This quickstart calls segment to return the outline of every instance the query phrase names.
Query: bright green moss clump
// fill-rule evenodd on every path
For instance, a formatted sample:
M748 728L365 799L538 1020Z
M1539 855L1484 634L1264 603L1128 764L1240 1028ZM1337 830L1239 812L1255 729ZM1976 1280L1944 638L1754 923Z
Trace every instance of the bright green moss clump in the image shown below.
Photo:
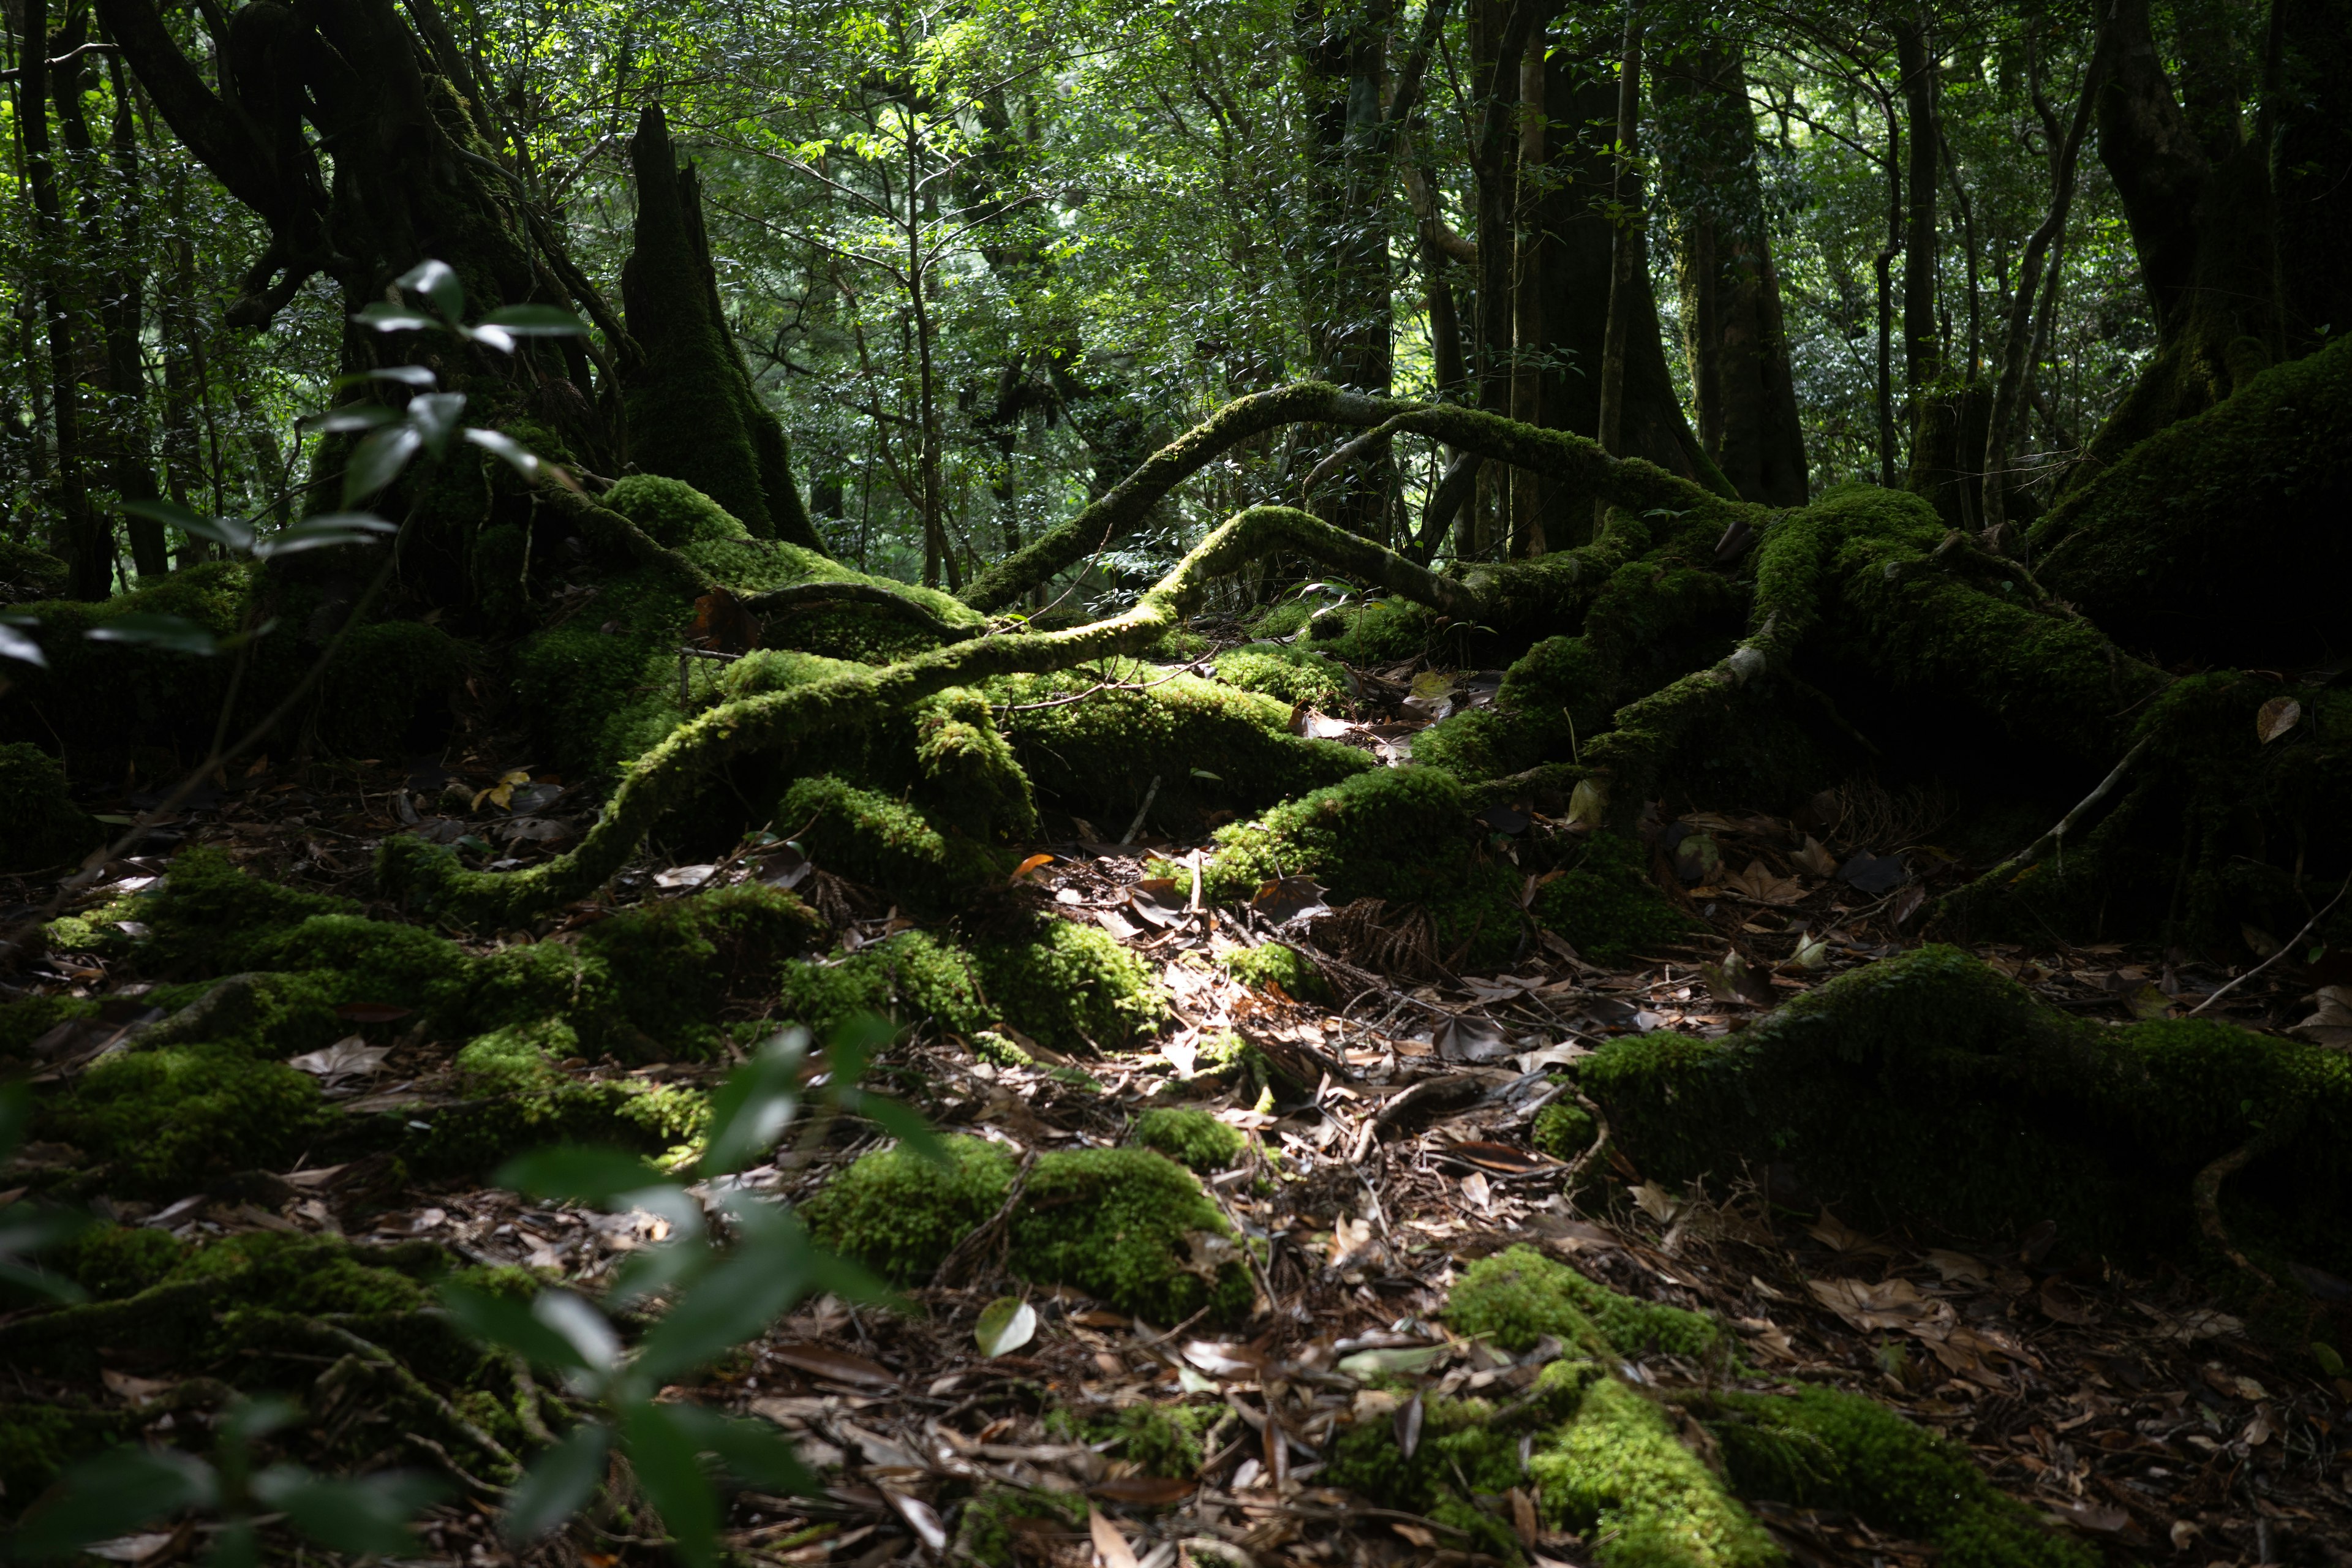
M1857 1513L1878 1529L1937 1546L1949 1568L2095 1568L2098 1552L2041 1528L2022 1507L1994 1489L1960 1447L1867 1399L1825 1388L1807 1388L1791 1396L1723 1394L1702 1406L1707 1426L1719 1441L1731 1483L1743 1496Z
M1195 1172L1204 1173L1227 1168L1239 1156L1247 1142L1240 1131L1203 1110L1183 1108L1158 1108L1145 1110L1139 1118L1129 1138L1134 1145L1157 1152Z
M346 900L300 891L246 875L223 851L208 847L189 847L175 856L144 920L153 932L143 951L151 971L175 977L225 974L266 966L268 944L312 915L356 914L357 907Z
M1296 950L1279 942L1268 942L1255 948L1234 948L1219 955L1217 961L1242 984L1262 991L1277 985L1285 994L1300 1001L1329 1003L1332 999L1329 984L1313 962Z
M1474 967L1505 959L1517 948L1521 932L1517 868L1477 858L1470 835L1468 800L1456 779L1434 768L1378 769L1275 806L1259 819L1222 827L1215 836L1220 847L1208 864L1208 893L1218 902L1248 899L1261 884L1286 876L1309 875L1325 883L1334 904L1368 896L1426 909L1433 921L1441 955Z
M820 1038L836 1025L860 1013L874 1013L906 1025L929 1020L955 1032L971 1033L992 1020L995 1015L983 1004L971 960L963 951L925 931L908 930L842 958L790 963L780 972L780 1016L809 1026Z
M1061 1441L1087 1443L1139 1465L1145 1474L1173 1479L1194 1476L1206 1458L1201 1442L1204 1433L1229 1413L1225 1405L1213 1401L1207 1403L1166 1405L1141 1403L1081 1421L1066 1409L1048 1413L1045 1424L1048 1435Z
M255 1060L232 1047L199 1045L124 1052L100 1058L63 1094L40 1107L42 1135L69 1143L110 1166L110 1190L146 1197L178 1198L222 1173L255 1168L285 1168L330 1122L314 1078L277 1062Z
M956 1542L961 1550L989 1568L1009 1568L1016 1561L1013 1545L1017 1535L1042 1535L1047 1539L1066 1538L1076 1545L1087 1540L1089 1507L1083 1496L1074 1493L990 1488L965 1503Z
M1073 1287L1125 1311L1166 1323L1180 1321L1205 1306L1227 1321L1246 1312L1254 1289L1225 1219L1187 1171L1155 1152L1127 1149L1055 1152L1038 1156L1010 1227L1007 1264L1017 1279ZM925 1280L960 1240L998 1211L1013 1178L1015 1162L1003 1149L974 1137L947 1139L951 1163L944 1170L901 1147L864 1156L809 1201L804 1212L819 1242L899 1283Z
M1353 682L1345 668L1315 651L1288 645L1263 644L1233 648L1216 657L1213 665L1218 679L1230 685L1328 713L1339 711L1352 697Z
M1525 1353L1548 1334L1587 1353L1642 1354L1654 1350L1696 1359L1706 1358L1724 1343L1721 1329L1704 1315L1626 1297L1598 1284L1524 1243L1472 1263L1455 1284L1444 1312L1449 1325L1465 1336L1485 1337L1512 1353Z
M1046 1046L1067 1052L1119 1047L1157 1028L1168 1015L1167 1003L1150 966L1097 927L1045 916L1036 921L1029 938L980 944L974 954L988 995L999 1016Z
M1539 922L1563 936L1591 963L1607 964L1689 935L1695 923L1664 899L1645 874L1646 851L1639 842L1606 832L1591 836L1578 862L1540 887L1532 908Z
M800 833L813 858L830 870L928 909L950 908L979 888L1001 879L1009 868L986 845L960 833L940 830L917 807L827 774L801 779L792 786L777 809L776 817Z
M16 872L75 862L103 841L105 827L72 803L62 764L29 742L0 745L0 820L9 825L5 836L0 836L0 871Z
M1142 660L1119 659L1087 668L1003 678L988 688L992 700L1012 705L999 721L1015 753L1043 795L1107 820L1136 810L1156 776L1160 782L1154 812L1169 822L1183 812L1213 807L1255 809L1288 795L1335 783L1375 765L1368 754L1332 742L1302 739L1289 732L1290 702L1187 674L1174 675ZM1107 680L1128 689L1093 690Z
M858 1262L897 1285L923 1284L960 1240L998 1211L1015 1172L1013 1157L1000 1146L979 1138L959 1135L943 1140L950 1158L943 1168L902 1145L863 1156L807 1202L803 1212L816 1240L827 1248Z
M1756 1568L1782 1561L1779 1547L1703 1462L1680 1442L1664 1409L1633 1387L1588 1368L1589 1383L1575 1417L1539 1441L1528 1468L1549 1510L1567 1527L1607 1542L1594 1554L1608 1568ZM1563 1382L1573 1370L1572 1363L1557 1363L1544 1371L1543 1382Z
M1558 1099L1539 1111L1531 1129L1530 1142L1537 1150L1562 1161L1572 1160L1591 1150L1598 1127L1590 1112L1572 1101Z
M1191 1173L1159 1153L1137 1149L1065 1151L1040 1156L1031 1173L1026 1195L1012 1222L1009 1263L1014 1274L1033 1280L1069 1285L1130 1314L1161 1323L1177 1323L1206 1306L1220 1321L1236 1321L1247 1313L1255 1289L1228 1223Z
M614 998L629 1024L675 1056L706 1056L719 1047L719 1011L730 996L764 995L777 964L831 934L822 921L791 892L756 883L746 883L636 906L589 928L579 943L583 957L603 963L612 979Z

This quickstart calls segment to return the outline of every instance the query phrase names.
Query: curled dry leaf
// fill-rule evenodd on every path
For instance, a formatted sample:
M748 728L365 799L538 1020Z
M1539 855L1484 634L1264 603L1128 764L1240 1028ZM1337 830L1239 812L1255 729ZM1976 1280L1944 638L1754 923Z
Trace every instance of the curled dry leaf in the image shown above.
M896 1388L898 1377L877 1363L865 1358L821 1345L806 1343L787 1343L772 1346L768 1353L775 1360L800 1372L849 1384L878 1388Z

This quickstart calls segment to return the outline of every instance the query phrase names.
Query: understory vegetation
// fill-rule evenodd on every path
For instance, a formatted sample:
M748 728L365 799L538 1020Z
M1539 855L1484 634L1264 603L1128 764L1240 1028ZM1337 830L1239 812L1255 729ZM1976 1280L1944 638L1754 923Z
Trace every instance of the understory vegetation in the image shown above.
M0 1510L11 1560L614 1563L1475 1563L1583 1568L2326 1563L2352 1521L2336 1436L2352 1394L2352 688L2346 683L2352 17L2331 5L1570 10L1542 4L902 8L26 1L7 16L17 169L0 271L23 341L0 388Z

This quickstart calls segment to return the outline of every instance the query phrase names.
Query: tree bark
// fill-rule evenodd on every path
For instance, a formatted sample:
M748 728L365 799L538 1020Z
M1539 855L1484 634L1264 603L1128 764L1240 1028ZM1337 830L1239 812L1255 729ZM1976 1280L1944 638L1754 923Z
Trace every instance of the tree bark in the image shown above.
M1737 49L1710 46L1669 61L1653 74L1664 142L1659 149L1660 198L1676 213L1685 342L1704 448L1743 499L1776 506L1801 505L1808 496L1808 471L1782 315L1779 277L1765 225L1754 120L1741 57Z
M1512 419L1530 425L1544 425L1542 365L1546 355L1543 284L1544 261L1549 247L1542 224L1545 191L1552 174L1549 163L1549 129L1546 107L1547 39L1544 26L1532 26L1519 63L1519 126L1513 232L1512 326L1513 352L1509 380L1508 412ZM1511 555L1525 559L1546 552L1543 508L1547 486L1541 477L1527 469L1514 469L1510 480Z

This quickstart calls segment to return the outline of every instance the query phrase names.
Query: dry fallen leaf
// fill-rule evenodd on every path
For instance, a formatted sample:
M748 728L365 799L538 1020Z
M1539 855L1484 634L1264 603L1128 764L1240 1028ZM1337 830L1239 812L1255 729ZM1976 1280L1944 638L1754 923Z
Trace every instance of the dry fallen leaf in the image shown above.
M1758 902L1773 905L1793 904L1802 900L1806 891L1795 879L1776 876L1759 860L1752 859L1745 869L1722 879L1726 892L1734 892Z
M1838 865L1836 858L1811 836L1808 835L1801 848L1792 854L1791 858L1801 869L1811 875L1826 878L1834 874Z
M2302 707L2297 700L2279 695L2265 701L2258 711L2256 724L2258 743L2267 744L2294 729L2302 716Z
M1100 1512L1089 1507L1088 1524L1096 1568L1139 1568L1138 1560L1129 1544L1118 1527Z

